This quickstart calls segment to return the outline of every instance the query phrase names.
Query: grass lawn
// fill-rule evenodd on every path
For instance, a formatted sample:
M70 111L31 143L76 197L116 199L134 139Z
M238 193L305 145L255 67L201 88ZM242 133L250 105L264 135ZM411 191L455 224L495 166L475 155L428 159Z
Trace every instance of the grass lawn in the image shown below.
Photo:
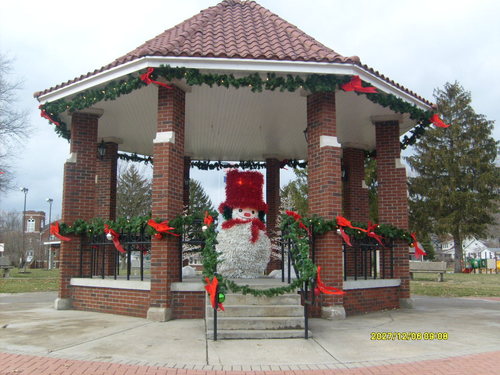
M500 274L452 274L446 273L444 276L444 282L437 282L437 274L433 274L415 273L414 280L410 282L410 288L411 294L431 296L454 297L477 296L486 297L500 297Z
M59 284L59 270L57 269L52 270L38 269L28 269L26 273L20 273L18 268L11 269L9 278L0 278L0 293L18 293L27 292L50 291L57 291Z

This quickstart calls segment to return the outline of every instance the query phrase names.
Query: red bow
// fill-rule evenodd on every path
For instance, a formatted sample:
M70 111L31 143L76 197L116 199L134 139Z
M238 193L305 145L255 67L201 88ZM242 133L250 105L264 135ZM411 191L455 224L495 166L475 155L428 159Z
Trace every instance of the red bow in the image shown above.
M365 232L367 232L367 230L362 228L356 227L354 227L350 221L345 218L341 216L337 216L336 219L338 227L339 226L352 228L350 229L356 229Z
M205 281L206 283L205 288L208 293L210 297L211 304L214 309L216 309L224 311L224 307L222 303L217 302L217 293L218 281L217 277L214 277L211 282L206 276Z
M152 67L148 68L146 73L145 73L140 76L140 79L148 85L152 83L154 83L160 86L170 89L174 88L173 87L169 85L158 81L152 80L150 76L154 72L154 68L150 68Z
M375 233L374 230L379 226L376 224L372 224L369 220L368 225L367 232L367 236L368 236L375 239L380 245L384 246L384 244L382 242L383 237Z
M451 125L447 124L445 124L441 119L438 114L433 114L430 119L430 122L434 124L435 126L443 128L447 128Z
M292 211L286 211L285 213L289 216L290 216L294 218L296 222L299 222L299 227L307 231L308 235L311 236L311 234L309 228L301 221L302 217L297 213Z
M50 234L55 236L61 240L64 241L70 241L71 239L60 234L60 229L59 224L56 220L56 222L50 225Z
M209 226L214 222L214 218L210 215L209 216L208 211L205 211L204 224L208 226Z
M350 246L352 246L349 235L347 235L343 229L343 227L339 227L339 229L341 236L346 243Z
M415 256L424 256L428 254L423 250L423 249L419 247L417 238L416 237L416 233L414 232L410 235L414 241L413 240L413 244L412 244L415 250Z
M150 219L147 224L157 231L159 233L169 234L175 236L180 236L180 235L169 231L176 229L174 227L170 227L168 224L168 220L158 223L154 220Z
M232 219L225 221L222 225L222 229L227 229L231 228L235 225L243 224L252 222L251 231L251 242L254 243L256 242L259 236L259 230L265 231L266 230L265 226L262 221L256 218L255 218L248 220L236 219Z
M106 224L104 226L104 230L105 234L111 234L113 238L112 239L113 242L115 247L119 252L126 253L125 249L122 246L119 240L120 235Z
M46 119L50 122L55 124L56 126L60 126L60 123L52 119L50 115L43 109L39 105L39 109L41 109L41 117L45 118Z
M377 89L373 86L365 87L362 86L362 82L359 76L357 75L356 75L352 77L350 82L341 85L341 88L345 91L353 91L367 93L377 93Z
M0 171L0 174L4 174L5 172L4 171Z
M321 268L319 265L317 268L317 272L316 287L314 291L315 295L319 295L321 293L333 295L343 295L346 293L345 292L337 288L331 287L326 286L321 280L320 275Z

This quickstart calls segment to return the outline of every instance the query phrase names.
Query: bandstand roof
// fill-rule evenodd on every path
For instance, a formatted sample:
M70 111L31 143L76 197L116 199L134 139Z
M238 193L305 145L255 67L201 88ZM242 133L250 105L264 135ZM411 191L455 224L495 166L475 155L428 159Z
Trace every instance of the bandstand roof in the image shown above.
M103 87L111 82L151 67L166 65L199 69L201 72L230 73L237 77L257 73L263 76L270 71L283 76L290 74L306 77L311 74L328 74L357 75L380 91L389 93L424 110L430 109L431 103L360 62L359 57L345 57L323 45L294 26L253 1L224 0L164 32L106 66L35 94L36 98L43 103L63 99L68 100L85 90ZM195 159L226 160L261 160L268 157L305 159L307 149L303 131L306 126L306 93L303 89L294 92L266 91L255 93L249 88L233 88L201 86L189 86L182 80L172 82L186 90L186 154ZM103 112L99 128L99 138L121 138L120 150L150 155L156 131L157 86L149 85L113 100L98 102L91 108ZM337 91L336 98L338 139L341 144L371 150L375 145L375 133L371 121L374 116L381 118L395 115L393 111L352 92ZM402 114L401 135L415 125L408 115ZM69 123L70 114L66 113L60 117Z

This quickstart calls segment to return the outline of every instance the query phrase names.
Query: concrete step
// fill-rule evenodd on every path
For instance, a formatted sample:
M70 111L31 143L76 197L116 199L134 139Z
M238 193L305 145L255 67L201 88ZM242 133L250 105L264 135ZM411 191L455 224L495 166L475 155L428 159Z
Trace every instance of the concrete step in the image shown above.
M218 318L231 317L304 317L304 308L300 304L286 305L228 305L224 304L225 311L218 313ZM213 317L213 308L207 305L206 314L207 317Z
M217 329L217 338L220 339L275 339L304 338L305 336L305 329L275 330L221 330ZM207 331L207 338L213 340L214 336L212 330ZM311 331L309 331L309 338L313 337Z
M305 325L304 317L228 317L222 317L222 312L218 317L217 321L218 329L225 330L272 330L295 329L303 329ZM207 330L213 328L213 317L206 317Z
M224 307L234 305L300 305L301 300L301 296L298 294L287 294L270 297L256 297L252 295L248 294L246 295L234 293L227 293L225 297ZM209 298L207 298L207 305L211 304Z

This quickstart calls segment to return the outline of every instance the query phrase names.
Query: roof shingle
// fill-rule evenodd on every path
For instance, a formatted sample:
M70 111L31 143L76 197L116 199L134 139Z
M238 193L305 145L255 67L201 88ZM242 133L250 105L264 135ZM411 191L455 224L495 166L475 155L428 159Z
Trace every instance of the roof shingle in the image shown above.
M115 60L109 67L113 67L145 56L172 56L234 58L274 60L320 62L353 63L359 63L359 59L355 57L344 57L320 43L283 19L253 1L231 0L225 0L217 5L204 10L176 26L167 30L125 55Z

